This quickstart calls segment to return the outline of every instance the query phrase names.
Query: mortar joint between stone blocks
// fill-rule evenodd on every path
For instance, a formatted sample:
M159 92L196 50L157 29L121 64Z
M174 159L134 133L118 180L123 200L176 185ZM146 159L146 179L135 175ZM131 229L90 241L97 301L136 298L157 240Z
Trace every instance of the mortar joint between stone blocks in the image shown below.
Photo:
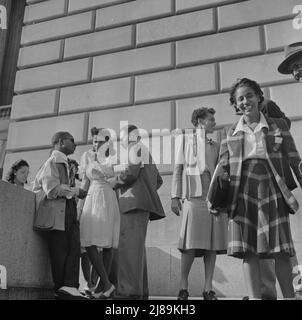
M267 54L266 38L265 29L264 25L262 25L258 27L259 29L259 33L260 45L261 49L265 55L266 52Z
M217 30L219 29L218 26L218 11L217 7L213 7L215 8L212 8L213 25L213 26L216 33L220 32Z
M132 26L132 31L131 35L132 39L131 40L132 46L133 48L137 48L137 26L138 25L134 24Z
M92 30L90 31L95 32L96 30L96 10L93 10L92 12L91 27Z
M70 0L65 0L65 6L64 11L66 17L68 15L69 1Z

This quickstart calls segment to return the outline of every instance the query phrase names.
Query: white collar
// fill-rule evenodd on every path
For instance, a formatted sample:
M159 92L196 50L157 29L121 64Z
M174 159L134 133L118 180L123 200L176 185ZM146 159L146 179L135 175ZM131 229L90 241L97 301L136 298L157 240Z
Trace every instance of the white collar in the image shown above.
M60 151L56 150L53 151L51 156L54 158L55 162L60 163L66 163L68 166L68 159L66 155Z
M244 116L241 116L241 117L238 122L236 127L232 135L234 136L235 135L240 131L246 132L248 127L244 120ZM255 131L259 131L263 128L269 128L266 120L262 112L260 112L260 119Z

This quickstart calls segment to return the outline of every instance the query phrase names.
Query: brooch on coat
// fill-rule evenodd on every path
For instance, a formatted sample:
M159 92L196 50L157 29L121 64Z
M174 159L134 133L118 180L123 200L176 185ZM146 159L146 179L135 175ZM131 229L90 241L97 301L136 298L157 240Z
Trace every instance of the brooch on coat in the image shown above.
M280 129L278 127L275 131L274 136L274 144L273 149L275 152L279 151L280 148L283 141L282 133Z
M196 158L197 155L197 136L195 133L193 136L193 153ZM205 143L208 144L213 145L214 143L214 141L210 138L205 137L205 131L203 131L203 135L205 139Z
M215 144L214 143L213 139L209 138L206 138L206 143L211 145Z

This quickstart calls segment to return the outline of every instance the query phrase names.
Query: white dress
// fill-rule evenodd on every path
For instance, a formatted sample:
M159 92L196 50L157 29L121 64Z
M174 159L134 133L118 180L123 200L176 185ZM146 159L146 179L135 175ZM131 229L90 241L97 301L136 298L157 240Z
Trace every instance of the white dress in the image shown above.
M114 174L111 163L111 158L109 157L98 162L93 160L91 157L86 157L87 160L85 168L81 167L86 176L90 181L90 185L83 209L80 221L80 230L81 246L86 247L94 245L100 248L117 248L119 239L120 217L118 202L115 192L106 180L106 179L114 176Z

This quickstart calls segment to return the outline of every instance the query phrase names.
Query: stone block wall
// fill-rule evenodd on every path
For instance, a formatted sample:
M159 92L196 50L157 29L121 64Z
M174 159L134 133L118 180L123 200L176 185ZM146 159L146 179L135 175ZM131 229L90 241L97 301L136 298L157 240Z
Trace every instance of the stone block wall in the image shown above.
M89 130L90 126L109 127L119 131L119 122L125 120L136 124L145 130L183 128L190 127L190 118L193 109L200 106L215 107L216 119L219 127L232 123L237 119L228 102L228 89L238 77L250 77L261 83L267 97L274 99L293 122L292 129L298 148L302 154L302 133L301 84L294 83L289 76L280 75L276 70L283 57L283 46L295 41L300 41L302 30L293 29L293 6L301 4L301 0L98 0L27 0L15 86L15 95L13 101L4 172L16 158L25 158L31 165L31 180L41 164L48 157L51 135L57 130L67 130L73 134L78 145L74 158L78 160L91 141ZM170 185L173 166L160 164L160 169L165 179L165 184L160 192L166 211L167 219L151 224L148 237L150 261L163 260L155 266L150 262L150 282L152 294L176 294L179 272L179 255L176 249L180 220L170 212ZM245 289L232 271L238 260L218 257L217 290L223 295L240 295ZM191 289L193 295L201 293L200 285ZM202 277L199 271L193 274L202 283ZM160 267L166 268L166 272L156 271Z

